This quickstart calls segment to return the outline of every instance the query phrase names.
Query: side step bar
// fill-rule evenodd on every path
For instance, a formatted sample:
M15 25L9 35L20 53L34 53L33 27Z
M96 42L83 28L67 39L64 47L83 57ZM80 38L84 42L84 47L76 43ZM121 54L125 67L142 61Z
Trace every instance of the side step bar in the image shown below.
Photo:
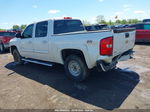
M51 67L54 65L49 63L48 63L36 60L28 59L22 59L23 61L28 62L34 63L37 64L43 65Z

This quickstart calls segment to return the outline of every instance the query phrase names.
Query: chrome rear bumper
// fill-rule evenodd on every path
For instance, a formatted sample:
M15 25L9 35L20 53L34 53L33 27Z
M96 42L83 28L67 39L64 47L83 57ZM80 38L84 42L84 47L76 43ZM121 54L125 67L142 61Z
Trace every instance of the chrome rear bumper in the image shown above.
M115 57L112 62L113 63L107 63L101 60L98 60L97 63L97 67L99 71L107 72L108 71L116 67L117 63L120 61L125 61L132 58L132 56L134 52L131 50L128 51L120 55Z

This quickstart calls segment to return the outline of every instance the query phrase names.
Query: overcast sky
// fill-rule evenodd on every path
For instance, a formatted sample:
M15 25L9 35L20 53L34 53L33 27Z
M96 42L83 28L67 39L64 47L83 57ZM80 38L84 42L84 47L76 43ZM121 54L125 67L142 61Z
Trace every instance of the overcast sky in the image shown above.
M100 15L104 15L106 20L110 20L110 19L114 21L115 16L118 16L120 20L121 19L127 19L131 18L132 19L136 18L139 19L150 18L150 0L0 0L0 15L1 13L0 20L0 28L5 28L7 29L12 27L12 25L16 24L20 25L21 24L28 24L33 22L42 20L50 18L60 17L64 17L65 16L79 18L81 19L91 21L89 22L94 23L96 16Z

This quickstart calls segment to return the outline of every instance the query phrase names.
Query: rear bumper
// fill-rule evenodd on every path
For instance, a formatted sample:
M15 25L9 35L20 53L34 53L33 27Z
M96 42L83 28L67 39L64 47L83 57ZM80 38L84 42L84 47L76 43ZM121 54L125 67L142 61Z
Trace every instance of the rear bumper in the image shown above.
M101 71L106 72L116 67L116 66L118 62L116 61L113 62L109 64L106 64L104 61L100 60L98 61L97 62L97 67L98 71Z
M132 58L132 56L134 52L131 50L128 51L120 55L115 57L112 62L113 63L107 63L102 60L98 60L97 63L97 69L100 71L106 72L116 67L117 63L120 61L125 61Z

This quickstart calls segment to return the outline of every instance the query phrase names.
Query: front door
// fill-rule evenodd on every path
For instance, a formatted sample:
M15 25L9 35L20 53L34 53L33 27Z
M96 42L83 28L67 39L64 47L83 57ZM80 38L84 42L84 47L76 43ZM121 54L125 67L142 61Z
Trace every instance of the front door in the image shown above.
M24 57L29 58L33 58L33 29L34 25L32 24L28 26L25 30L22 35L22 37L19 44L20 44L20 54Z

